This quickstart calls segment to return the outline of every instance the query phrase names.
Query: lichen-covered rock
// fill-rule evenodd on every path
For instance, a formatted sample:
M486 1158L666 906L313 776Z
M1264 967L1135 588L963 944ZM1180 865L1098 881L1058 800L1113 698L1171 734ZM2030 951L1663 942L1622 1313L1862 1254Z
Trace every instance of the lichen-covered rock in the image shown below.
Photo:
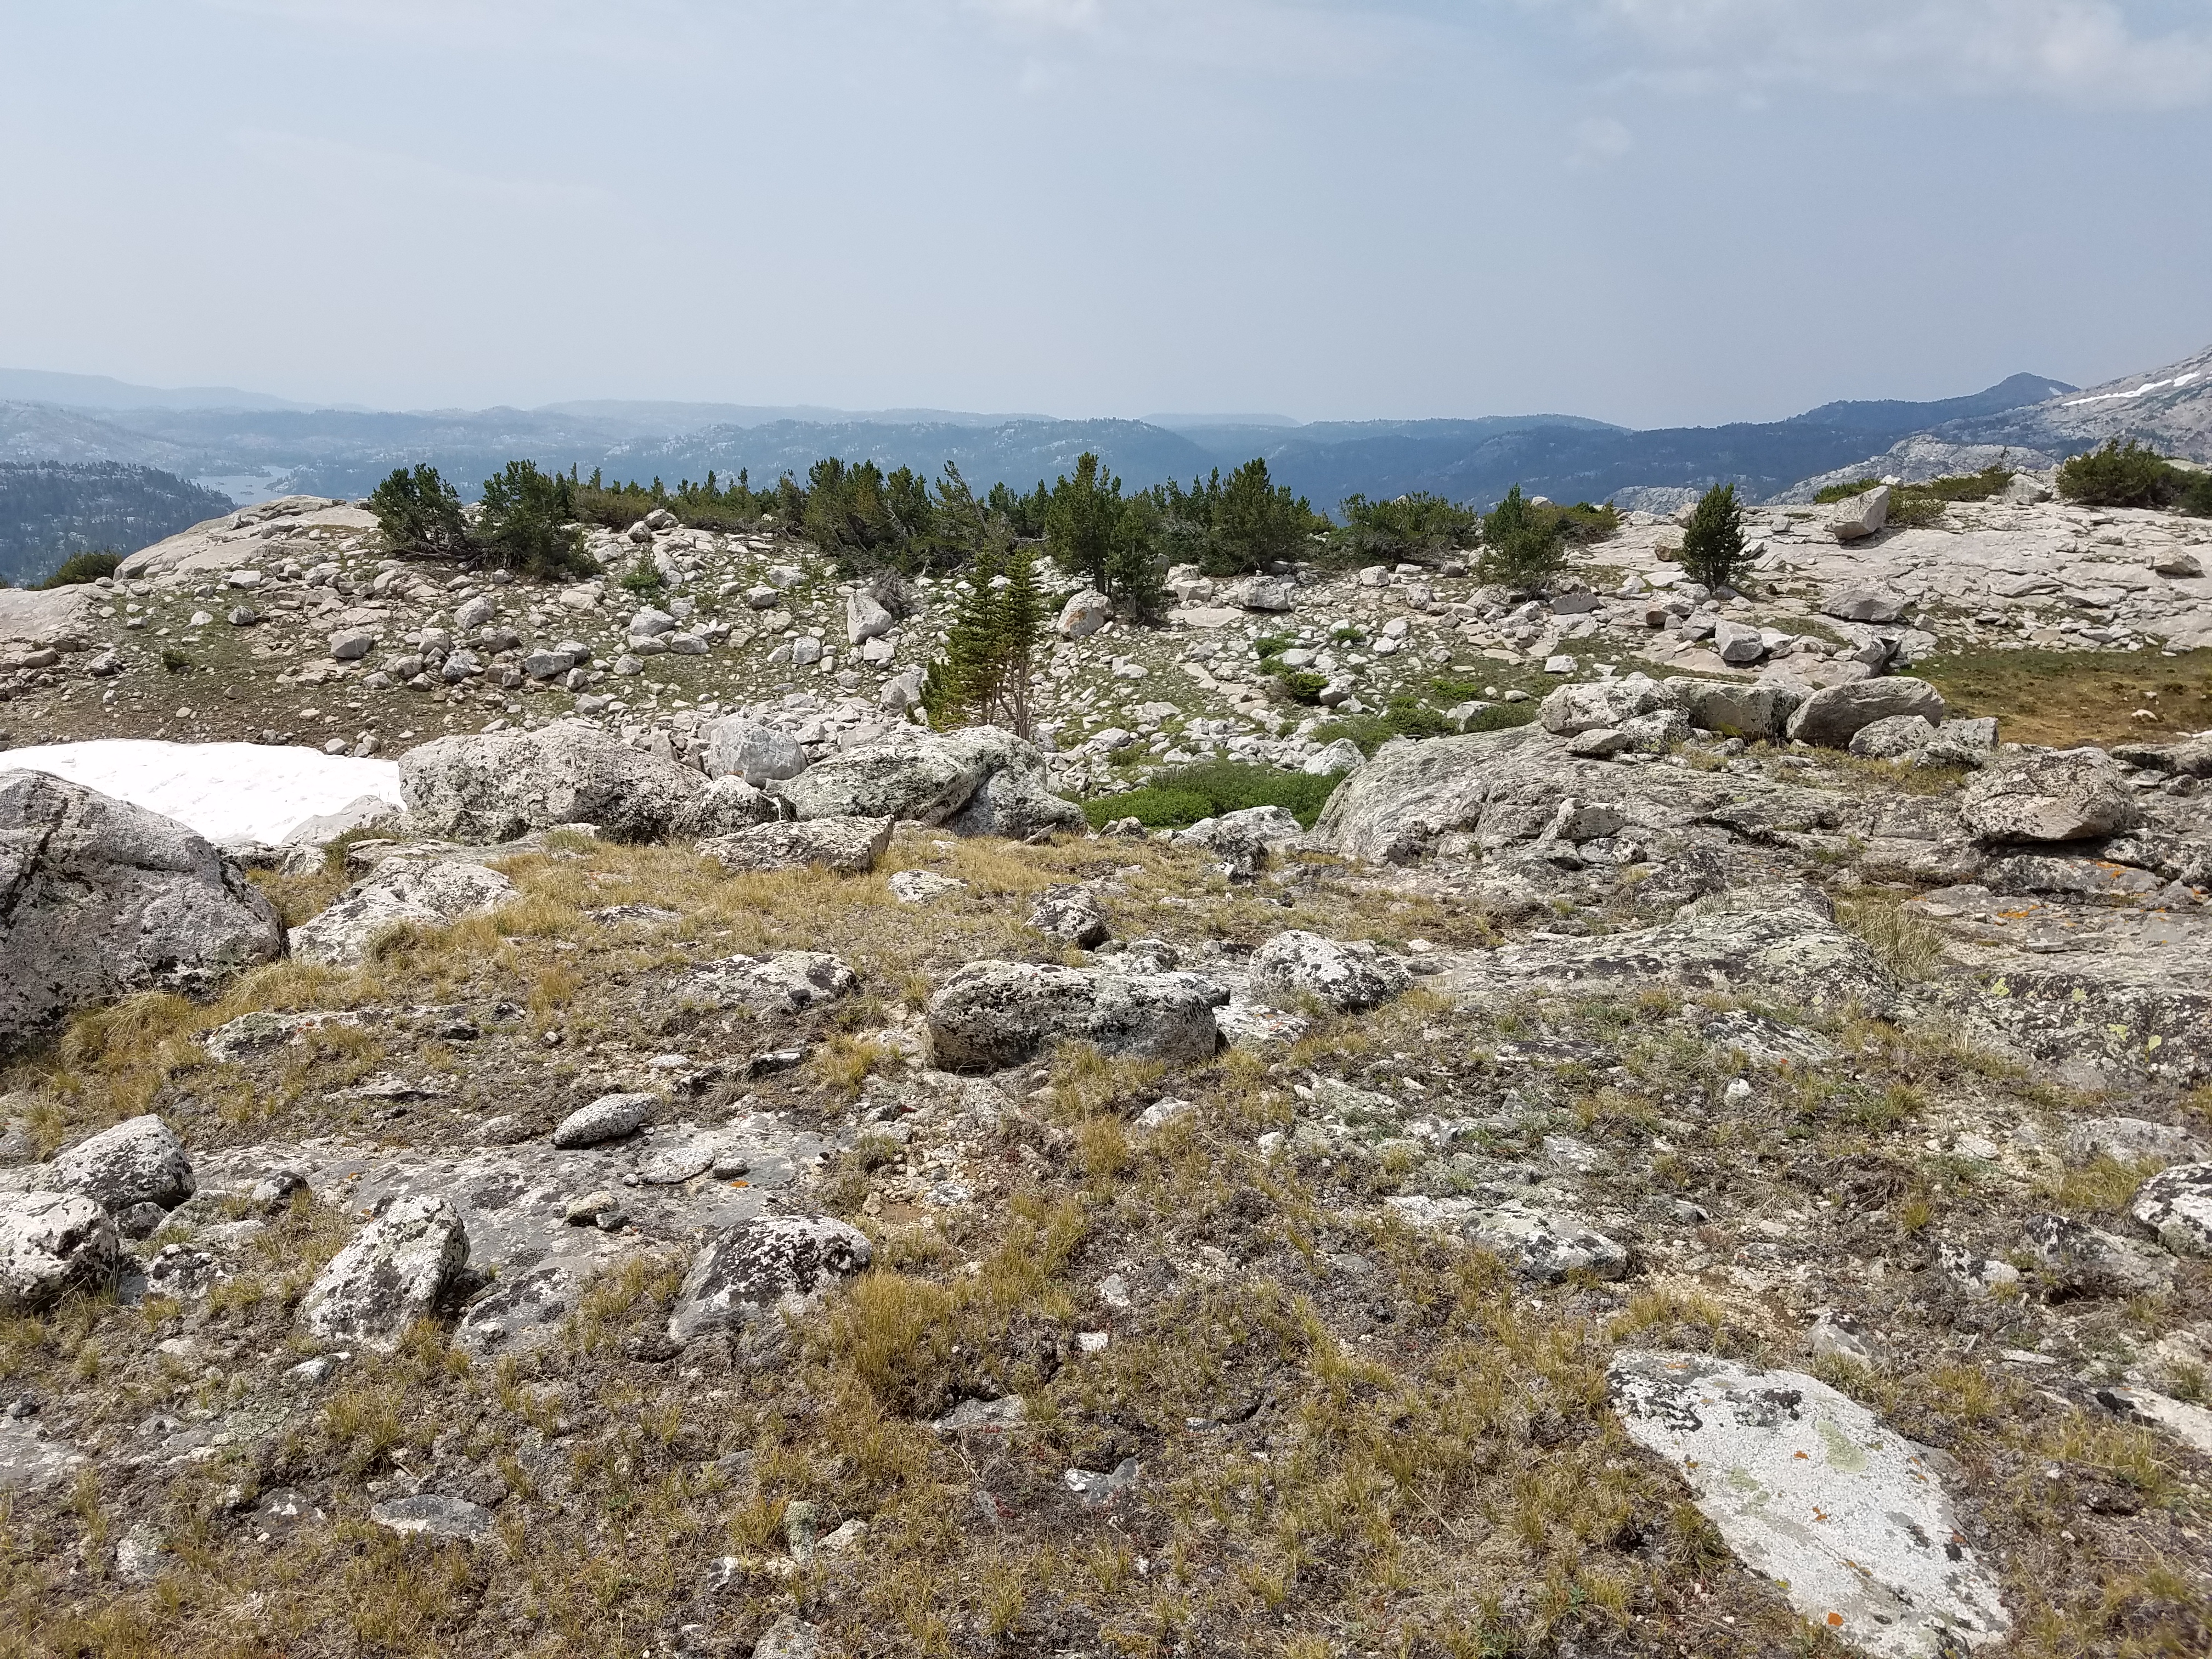
M2137 1191L2129 1211L2134 1219L2157 1237L2167 1249L2183 1255L2212 1256L2212 1162L2172 1166L2149 1177Z
M361 1229L319 1274L302 1301L300 1321L309 1334L326 1340L356 1342L381 1352L394 1349L415 1320L430 1316L447 1281L468 1260L469 1243L464 1224L451 1206L440 1197L425 1195L398 1199Z
M1110 924L1097 895L1087 887L1065 884L1043 890L1032 905L1027 924L1036 931L1087 950L1103 943L1110 936Z
M1202 848L1220 860L1224 872L1235 880L1251 880L1267 866L1276 848L1293 844L1304 836L1303 827L1288 810L1273 805L1240 810L1201 820L1176 833L1177 842Z
M0 1314L13 1316L35 1313L51 1305L72 1289L98 1290L112 1280L120 1255L116 1226L98 1201L80 1193L36 1190L0 1196Z
M387 857L324 910L292 932L292 951L302 961L324 965L352 965L362 961L377 937L399 926L443 927L471 915L496 908L518 896L512 881L485 866L463 859L399 854Z
M1339 942L1310 932L1290 930L1270 938L1254 953L1249 971L1253 999L1275 1007L1295 1009L1311 999L1342 1012L1371 1008L1402 993L1411 984L1411 971L1399 958L1381 952L1370 941Z
M1753 1368L1704 1354L1629 1352L1616 1354L1609 1372L1614 1409L1629 1434L1686 1481L1698 1505L1745 1565L1781 1586L1791 1603L1808 1621L1880 1659L1926 1659L2000 1638L2010 1626L1996 1577L1963 1534L1949 1499L1922 1449L1888 1429L1867 1408L1808 1375Z
M57 1154L46 1168L33 1172L40 1185L54 1191L78 1193L93 1199L114 1216L139 1203L150 1203L164 1210L173 1209L194 1194L195 1181L192 1164L181 1143L158 1116L148 1113L116 1124Z
M784 822L768 822L698 842L697 851L732 873L769 872L812 866L849 876L870 872L889 846L894 825L892 817L833 817Z
M1104 595L1090 589L1070 596L1061 609L1055 624L1055 631L1060 638L1070 640L1082 639L1095 633L1113 617L1111 601Z
M2201 1163L2212 1157L2212 1152L2199 1137L2179 1127L2118 1115L2083 1120L2069 1126L2067 1142L2069 1156L2083 1163L2104 1155L2125 1164L2154 1160L2163 1163Z
M204 994L240 968L276 959L285 951L285 931L270 900L228 859L181 823L46 773L0 770L0 1051L12 1048L77 1010L149 988Z
M669 1318L669 1336L685 1345L713 1330L745 1324L780 1308L799 1308L838 1281L867 1268L872 1250L866 1234L829 1216L763 1216L729 1229L698 1253L687 1273Z
M784 951L757 957L738 955L704 964L679 981L676 992L679 1003L719 1009L742 1007L761 1013L793 1013L849 994L859 984L854 972L836 956L816 951Z
M1674 694L1668 688L1641 674L1631 674L1621 678L1568 684L1547 695L1539 708L1538 719L1545 730L1557 736L1571 737L1596 729L1616 727L1632 718L1677 706Z
M1043 757L1033 745L998 727L978 726L941 733L896 726L881 737L817 762L799 775L773 786L801 821L835 817L885 817L951 828L956 834L1024 836L1042 830L1082 823L1081 809L1050 793Z
M658 1096L644 1092L621 1092L601 1097L568 1114L552 1133L553 1145L564 1149L594 1146L629 1136L653 1120L659 1103Z
M748 715L729 716L708 727L706 769L710 779L734 775L756 787L795 777L809 765L807 755L793 733Z
M2167 1286L2172 1276L2170 1262L2146 1247L2069 1218L2047 1214L2030 1217L2021 1229L2021 1249L2033 1260L2046 1285L2062 1294L2129 1297L2151 1293Z
M538 729L443 738L410 750L399 757L401 791L413 823L424 833L471 843L498 843L567 823L590 823L611 840L645 842L665 838L706 782L701 774L669 760L642 753L585 720L567 719Z
M756 825L774 823L781 817L781 804L774 797L738 776L728 775L714 778L672 818L667 830L671 838L710 838L732 834Z
M1690 726L1749 741L1767 741L1780 737L1790 714L1808 693L1805 688L1784 681L1752 684L1671 677L1662 684L1678 702Z
M1579 1271L1607 1280L1622 1279L1629 1267L1629 1253L1623 1245L1565 1211L1517 1200L1491 1201L1463 1197L1432 1198L1409 1194L1387 1200L1391 1208L1413 1225L1462 1235L1494 1254L1522 1276L1545 1282L1555 1282Z
M1820 747L1844 749L1862 729L1886 719L1918 714L1931 725L1941 725L1948 708L1941 694L1925 681L1909 676L1892 676L1820 688L1803 700L1790 717L1785 729L1789 738Z
M937 1065L948 1072L995 1071L1029 1060L1059 1040L1090 1042L1108 1054L1183 1063L1211 1058L1220 1040L1212 1009L1227 998L1221 989L1192 973L1133 971L1118 964L1086 968L985 960L964 965L929 1000L927 1018Z
M1990 766L1968 781L1960 797L1959 811L1969 828L1984 842L2061 842L2111 836L2136 826L2142 816L2133 793L2117 768L2101 750L2089 749L2019 757Z
M1922 750L1935 738L1939 728L1922 714L1890 715L1871 722L1854 733L1846 747L1850 754L1864 758L1899 760Z

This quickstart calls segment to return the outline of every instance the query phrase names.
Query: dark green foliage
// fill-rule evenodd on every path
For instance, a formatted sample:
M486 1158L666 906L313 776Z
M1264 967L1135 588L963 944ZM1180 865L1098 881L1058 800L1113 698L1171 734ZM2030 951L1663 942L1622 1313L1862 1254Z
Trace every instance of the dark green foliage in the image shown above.
M1328 683L1326 675L1309 670L1278 669L1275 677L1288 695L1300 703L1315 703Z
M477 551L489 562L536 579L580 579L599 574L576 515L572 480L563 475L542 473L530 460L514 460L483 484L481 513L473 539Z
M1480 533L1480 516L1470 509L1428 492L1415 492L1388 501L1370 501L1363 495L1350 495L1339 505L1345 524L1329 537L1333 549L1354 563L1389 562L1435 563L1451 552L1473 547Z
M871 459L851 464L832 456L816 462L809 471L802 517L802 529L808 538L836 558L841 572L848 576L864 574L896 562L913 538L894 508L883 471Z
M998 724L1026 738L1030 730L1030 681L1043 621L1043 602L1031 553L1002 537L975 552L967 565L945 653L930 665L921 700L933 726L941 729L969 723Z
M2070 459L2059 468L2057 481L2059 493L2069 500L2089 506L2143 508L2177 508L2196 515L2212 515L2212 476L2175 465L2132 439L2124 445L2112 439L2100 449Z
M1389 699L1382 713L1346 718L1325 724L1313 733L1316 740L1325 744L1348 737L1369 755L1383 743L1395 738L1425 738L1456 735L1463 729L1469 732L1500 730L1530 723L1537 715L1537 703L1493 703L1477 712L1462 728L1439 709L1413 696L1401 695Z
M1832 505L1863 493L1878 486L1881 481L1878 478L1868 477L1848 483L1827 486L1817 492L1814 500L1817 505Z
M583 521L624 530L656 507L665 507L688 527L724 531L750 529L776 512L781 499L777 487L757 492L750 485L748 473L742 469L734 482L721 485L711 471L702 484L684 480L673 494L656 478L650 486L635 482L605 483L597 470L590 482L578 483L571 478L576 517ZM792 514L787 521L797 523L798 514Z
M1681 556L1682 568L1692 580L1711 589L1735 586L1741 579L1745 555L1741 510L1732 483L1713 486L1700 500L1686 530Z
M166 672L173 674L185 672L191 667L191 659L183 652L173 647L164 647L160 654L161 665Z
M53 574L34 586L42 589L53 589L69 586L88 584L103 577L112 577L121 561L121 556L112 550L74 553Z
M1565 562L1565 538L1559 519L1530 505L1516 483L1491 512L1481 519L1482 545L1478 568L1482 579L1520 592L1534 588L1559 573Z
M1220 491L1212 518L1212 546L1206 568L1220 574L1257 572L1297 558L1321 523L1305 499L1296 495L1289 487L1273 484L1264 459L1256 458L1237 468Z
M1097 798L1083 804L1085 814L1094 827L1132 816L1152 828L1185 828L1206 817L1261 805L1280 805L1291 812L1302 824L1310 829L1340 780L1316 777L1261 765L1224 761L1201 763L1157 775L1146 787L1125 793Z
M1018 495L1002 482L993 484L985 501L988 512L1004 520L1018 539L1036 541L1046 537L1049 493L1041 480L1033 492L1026 495Z
M1125 508L1120 478L1103 471L1098 455L1087 452L1078 458L1073 476L1061 475L1051 489L1044 512L1047 548L1061 568L1087 578L1102 591L1109 592L1109 566Z
M657 566L648 558L641 557L621 576L620 586L629 592L643 596L656 594L664 590L665 583Z
M1621 521L1618 511L1610 502L1600 507L1583 501L1568 507L1548 502L1531 504L1532 513L1555 524L1560 535L1568 541L1586 544L1603 541L1618 532Z
M443 480L436 468L425 464L396 469L368 496L368 507L376 517L387 548L394 552L436 558L461 558L471 550L471 536L456 490Z

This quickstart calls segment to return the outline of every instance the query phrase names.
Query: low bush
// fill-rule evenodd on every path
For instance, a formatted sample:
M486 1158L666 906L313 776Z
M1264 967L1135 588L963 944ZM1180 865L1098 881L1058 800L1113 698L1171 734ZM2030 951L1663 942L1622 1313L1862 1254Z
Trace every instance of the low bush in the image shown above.
M1565 566L1566 538L1560 520L1528 501L1516 483L1481 522L1481 549L1478 568L1482 580L1520 592L1535 588L1558 574Z
M1311 828L1339 780L1289 772L1262 764L1222 761L1200 763L1158 774L1145 787L1127 793L1097 798L1084 803L1085 813L1095 829L1123 817L1133 817L1152 828L1186 828L1206 818L1257 806L1277 805L1291 811L1303 825Z
M121 561L121 556L112 551L79 552L70 556L55 572L36 586L42 589L54 589L70 586L88 584L104 577L112 577Z
M2142 508L2176 508L2196 516L2212 516L2212 475L2177 465L2132 439L2124 445L2115 438L2100 449L2072 458L2059 468L2057 481L2059 493L2067 499L2086 506Z
M1348 717L1324 724L1314 732L1315 740L1326 744L1348 737L1370 756L1384 743L1398 738L1418 739L1506 729L1530 723L1536 716L1537 706L1533 701L1526 703L1492 703L1473 714L1463 726L1453 721L1446 714L1408 694L1389 698L1382 712Z
M1328 535L1331 550L1354 563L1396 562L1433 563L1452 552L1473 547L1478 537L1481 519L1474 511L1429 492L1417 491L1387 501L1370 501L1364 495L1352 495L1340 503L1344 526Z
M1880 486L1881 481L1877 477L1864 477L1849 483L1828 485L1816 493L1814 502L1820 505L1833 505Z

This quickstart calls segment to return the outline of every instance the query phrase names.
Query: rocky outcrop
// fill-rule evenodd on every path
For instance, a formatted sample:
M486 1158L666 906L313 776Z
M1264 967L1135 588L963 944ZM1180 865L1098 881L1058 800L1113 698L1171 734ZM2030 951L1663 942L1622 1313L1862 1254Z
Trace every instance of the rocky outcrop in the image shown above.
M357 1343L380 1352L393 1350L416 1320L430 1316L449 1279L469 1259L469 1241L463 1223L450 1205L439 1197L425 1195L398 1199L362 1228L317 1276L302 1302L299 1320L307 1334L325 1340Z
M2179 1255L2212 1257L2212 1164L2177 1164L2154 1175L2144 1182L2131 1202L2130 1212L2135 1221L2153 1234L2169 1249Z
M671 1314L667 1332L673 1341L687 1345L715 1330L743 1326L781 1309L799 1311L831 1285L868 1267L872 1250L866 1236L851 1225L826 1216L761 1216L728 1230L697 1254L687 1273Z
M1979 838L1994 842L2061 842L2107 836L2136 826L2142 816L2133 793L2117 768L2101 750L2080 750L2013 757L1982 771L1966 783L1960 799L1960 816Z
M696 850L731 873L769 872L811 866L847 876L871 872L888 848L894 826L893 818L832 817L805 820L764 823L727 835L700 841Z
M678 981L678 994L685 1003L713 1008L746 1008L758 1013L794 1013L848 995L858 987L858 978L848 965L833 955L813 951L784 951L761 957L738 955L703 965Z
M1204 848L1219 861L1221 868L1232 880L1250 881L1267 868L1277 849L1290 847L1302 838L1304 830L1287 808L1269 805L1239 810L1202 820L1176 833L1177 842Z
M795 777L810 763L805 749L792 732L747 715L733 715L716 722L707 732L706 771L711 779L735 775L757 787Z
M1780 1586L1802 1618L1881 1659L1924 1659L2001 1638L2010 1625L1996 1572L1978 1556L1923 1449L1893 1432L1869 1410L1808 1375L1763 1370L1706 1355L1629 1352L1616 1354L1609 1373L1615 1412L1630 1435L1686 1481L1698 1507L1748 1567Z
M1309 932L1293 930L1277 934L1262 944L1254 954L1249 975L1254 999L1273 1007L1295 1010L1312 1001L1343 1012L1369 1009L1404 992L1411 983L1411 971L1397 958L1381 952L1370 941L1343 943Z
M1846 749L1858 732L1878 720L1917 714L1934 726L1942 724L1947 712L1944 700L1933 686L1914 677L1893 676L1824 687L1812 692L1790 715L1786 728L1788 738L1819 747Z
M565 823L588 823L611 840L639 842L661 840L683 822L686 807L705 786L700 773L630 747L586 721L570 719L535 730L441 738L404 753L399 759L402 795L415 828L427 834L471 843L497 843Z
M379 936L405 925L436 927L499 908L518 896L514 884L505 877L483 865L462 859L398 854L387 857L324 910L291 933L293 953L303 961L327 966L349 966L362 962Z
M1088 1042L1109 1054L1186 1063L1211 1058L1220 1042L1213 1012L1227 994L1194 974L1125 969L1118 965L1088 968L986 960L965 965L928 1000L927 1019L937 1065L950 1072L990 1072L1024 1063L1061 1040Z
M100 1203L82 1194L36 1190L0 1196L0 1316L18 1316L40 1312L73 1290L96 1291L113 1280L119 1249L115 1225Z
M48 1165L34 1172L40 1184L53 1191L81 1194L102 1206L109 1213L118 1216L136 1205L150 1204L167 1212L191 1197L196 1189L194 1170L183 1146L159 1117L148 1113L116 1124L58 1153Z
M275 959L285 951L285 932L270 901L203 838L171 820L43 773L0 771L0 1050L13 1046L75 1011L151 988L204 994L240 968Z
M939 733L899 726L882 738L822 760L774 787L800 820L836 817L890 818L951 828L956 834L1024 836L1040 830L1081 824L1081 809L1051 794L1042 756L1034 746L997 727L980 726Z

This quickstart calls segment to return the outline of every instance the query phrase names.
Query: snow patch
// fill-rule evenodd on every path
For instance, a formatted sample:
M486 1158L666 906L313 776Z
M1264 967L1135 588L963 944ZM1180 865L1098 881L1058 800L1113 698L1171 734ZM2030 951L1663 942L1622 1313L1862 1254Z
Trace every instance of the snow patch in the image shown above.
M306 819L335 812L365 794L402 805L398 765L393 761L329 756L304 747L229 743L186 744L142 739L100 739L0 750L0 772L18 769L42 771L177 820L212 842L277 842Z
M2106 401L2132 399L2160 390L2182 387L2199 377L2197 371L2189 371L2164 380L2148 381L2131 391L2092 395L2069 400L2063 406L2071 408Z

